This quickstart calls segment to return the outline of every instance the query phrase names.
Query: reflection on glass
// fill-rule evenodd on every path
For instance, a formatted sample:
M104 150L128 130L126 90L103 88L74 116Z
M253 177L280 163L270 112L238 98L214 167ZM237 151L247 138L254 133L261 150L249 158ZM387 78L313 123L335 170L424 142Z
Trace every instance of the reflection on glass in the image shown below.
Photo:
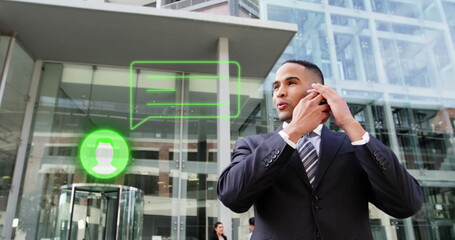
M8 197L10 193L17 153L21 140L21 133L29 91L34 63L33 59L28 55L20 45L14 44L11 53L9 47L10 41L10 37L0 36L0 82L5 81L0 86L0 179L0 213L4 216L7 208ZM7 60L8 54L11 54L9 58L9 64L8 69L4 68ZM0 226L3 226L5 217L0 218ZM3 232L0 227L0 233Z
M297 23L298 28L298 32L294 37L288 47L292 49L292 53L286 53L282 56L283 60L292 59L305 59L319 65L324 72L324 76L328 78L332 78L332 72L329 63L330 59L329 52L329 42L326 30L325 14L311 11L295 11L294 9L272 5L268 5L268 19L277 21L286 22Z
M360 0L328 0L329 4L335 6L346 8L351 8L355 9L364 10L365 9L365 5L364 1Z
M379 79L377 73L377 65L374 54L373 46L372 42L370 38L365 36L361 36L359 40L360 42L360 47L362 58L364 70L365 77L366 81L371 82L379 82Z
M339 66L340 75L342 80L354 80L358 79L356 70L359 69L356 65L355 58L354 59L357 49L355 47L359 45L354 45L354 39L352 35L342 34L335 34L335 41L337 48L337 59Z
M420 15L420 5L418 1L412 2L414 1L405 2L401 1L389 0L373 0L375 1L371 1L372 5L372 10L376 12L384 13L389 14L406 17L413 18L418 18Z
M413 217L414 232L418 240L419 239L455 239L455 231L453 223L455 219L453 212L454 211L455 195L455 189L453 185L446 185L439 183L437 183L432 186L428 186L424 185L423 188L425 195L424 204L421 211L417 215ZM397 234L404 236L404 231L399 229L403 224L402 220L392 220L397 229Z
M410 169L445 170L455 170L455 163L452 139L453 139L453 128L450 124L450 118L447 118L447 113L453 112L453 109L431 110L419 109L394 108L393 113L397 136L402 153L406 160L406 167Z

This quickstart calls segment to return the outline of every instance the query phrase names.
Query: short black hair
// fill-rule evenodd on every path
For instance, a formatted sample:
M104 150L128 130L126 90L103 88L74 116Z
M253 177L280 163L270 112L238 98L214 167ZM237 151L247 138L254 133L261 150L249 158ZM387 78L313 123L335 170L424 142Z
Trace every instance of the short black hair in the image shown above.
M249 218L249 225L253 225L254 227L255 223L255 219L256 218L253 217Z
M324 77L322 72L319 67L315 64L305 60L296 60L290 59L292 60L286 60L282 65L286 64L287 63L294 63L303 66L314 73L318 76L320 77L321 83L322 84L324 84Z

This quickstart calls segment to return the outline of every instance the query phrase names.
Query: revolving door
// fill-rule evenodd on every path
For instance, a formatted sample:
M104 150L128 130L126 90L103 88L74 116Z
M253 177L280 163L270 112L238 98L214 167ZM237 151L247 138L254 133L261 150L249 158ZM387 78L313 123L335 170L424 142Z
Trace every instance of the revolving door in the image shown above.
M56 224L56 238L70 240L90 240L119 239L126 240L141 239L142 229L143 205L143 192L137 188L117 185L89 184L73 184L60 187L60 194L58 210L58 218Z

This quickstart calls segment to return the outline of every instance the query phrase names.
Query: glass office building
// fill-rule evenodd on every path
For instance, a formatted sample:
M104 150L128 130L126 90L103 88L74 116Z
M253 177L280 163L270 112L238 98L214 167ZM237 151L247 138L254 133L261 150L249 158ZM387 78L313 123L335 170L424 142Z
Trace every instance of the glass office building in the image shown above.
M298 32L265 82L266 87L271 85L273 73L282 61L289 59L304 59L316 63L323 71L326 83L336 89L348 102L355 117L367 130L392 148L398 156L401 162L422 185L425 195L425 202L421 211L410 219L400 220L394 219L379 211L372 206L370 214L371 224L375 239L455 239L454 195L454 125L455 99L452 93L454 89L455 48L454 1L430 1L322 0L280 1L276 0L263 0L261 1L240 1L241 5L249 2L251 14L258 12L257 16L262 19L294 23L298 24ZM332 129L338 130L333 121L326 124Z
M271 99L271 83L277 68L285 59L304 59L316 63L323 71L326 83L334 88L347 100L352 112L365 129L392 148L401 162L420 183L425 193L423 209L411 218L402 220L393 218L370 206L370 221L375 240L438 240L455 239L455 46L455 2L451 0L348 0L170 1L151 1L142 7L83 1L69 7L59 1L46 0L43 8L26 0L0 3L0 236L7 239L61 239L57 228L60 190L62 186L78 183L116 184L134 187L144 192L144 203L142 239L206 239L211 232L213 223L220 220L225 224L229 239L243 239L248 232L248 218L253 216L253 211L237 215L225 209L216 197L217 174L229 163L229 151L239 137L273 131L279 124ZM114 129L127 138L130 145L132 158L129 168L121 176L108 180L95 179L82 170L78 158L79 144L88 132L102 128ZM229 60L240 62L242 72L237 74L235 67L225 66L230 76L228 83L220 81L216 65L207 69L166 64L142 65L130 69L130 62L138 60L220 60L223 54L217 37L227 37L229 41ZM186 116L215 116L222 107L196 107L182 103L218 103L225 92L230 93L222 99L229 102L228 115L240 110L239 116L232 118L190 118ZM220 20L220 16L183 12L186 10L242 16L261 20L230 17ZM174 118L151 118L133 130L130 121L136 124L152 115L179 116ZM155 99L150 103L180 103L148 109L147 98ZM81 226L78 231L97 227L93 216L86 226ZM148 76L165 76L166 81L147 82ZM167 17L176 13L182 22L166 22ZM237 75L241 76L241 93L237 92ZM155 12L153 7L176 9ZM87 211L89 203L81 201L80 206ZM326 126L338 130L331 119ZM152 28L163 24L166 31ZM133 95L129 83L132 78L134 82ZM230 25L242 26L246 28L230 29ZM35 20L42 23L28 28ZM209 38L198 38L190 32ZM75 217L88 218L86 213Z
M352 112L367 130L392 148L402 163L420 183L425 194L423 209L411 219L402 220L392 219L371 206L370 217L375 239L455 239L455 205L455 157L454 153L455 99L453 93L455 89L455 2L440 0L431 1L374 0L282 1L265 0L261 2L260 14L261 18L279 21L297 23L298 32L280 59L305 59L313 62L322 68L327 84L333 87L348 101ZM329 127L336 130L336 126L330 121Z

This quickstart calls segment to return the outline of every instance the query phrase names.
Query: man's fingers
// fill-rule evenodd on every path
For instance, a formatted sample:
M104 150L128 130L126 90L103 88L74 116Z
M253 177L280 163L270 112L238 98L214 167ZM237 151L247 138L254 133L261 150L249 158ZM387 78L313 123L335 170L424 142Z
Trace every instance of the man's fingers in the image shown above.
M326 98L330 98L330 97L338 95L336 91L330 87L326 85L322 85L318 83L313 83L312 86L314 89L314 90L318 92Z
M318 92L317 96L314 97L311 101L315 102L318 106L319 105L327 104L327 102L325 98L320 94Z
M313 99L319 95L319 93L315 91L313 92L309 92L309 94L302 99L308 100L312 100Z

